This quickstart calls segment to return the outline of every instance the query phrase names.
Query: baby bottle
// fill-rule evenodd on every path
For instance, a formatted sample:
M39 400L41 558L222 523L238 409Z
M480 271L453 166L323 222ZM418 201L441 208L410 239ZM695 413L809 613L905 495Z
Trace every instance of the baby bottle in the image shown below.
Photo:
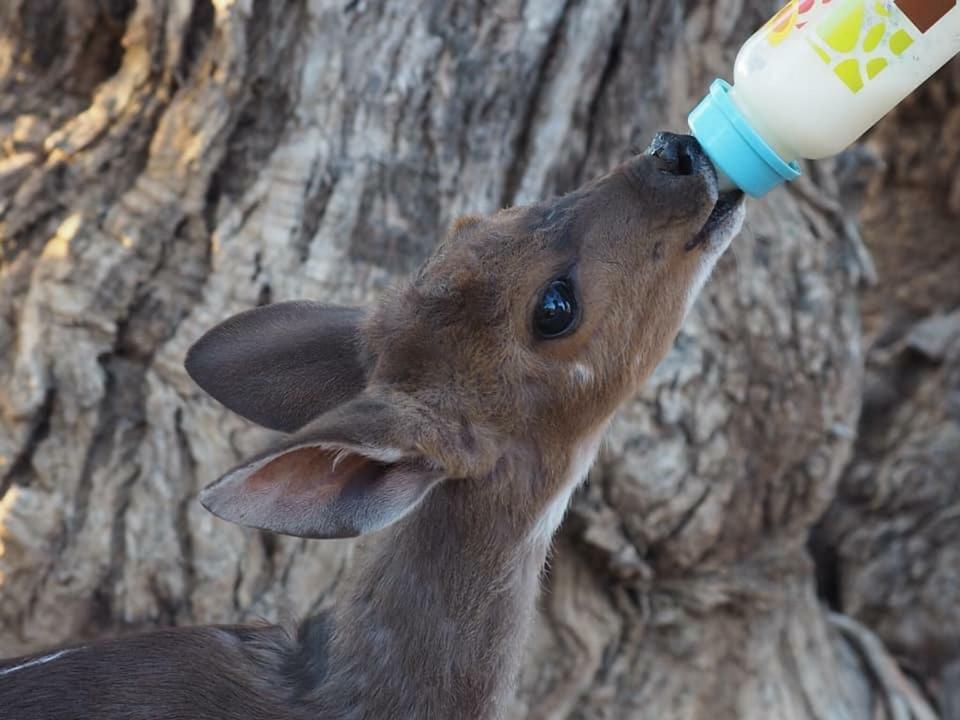
M735 186L759 198L781 183L800 176L798 160L824 158L841 152L960 51L960 7L955 0L792 0L743 46L735 62L734 85L716 79L707 96L689 116L690 129L713 161L725 187Z

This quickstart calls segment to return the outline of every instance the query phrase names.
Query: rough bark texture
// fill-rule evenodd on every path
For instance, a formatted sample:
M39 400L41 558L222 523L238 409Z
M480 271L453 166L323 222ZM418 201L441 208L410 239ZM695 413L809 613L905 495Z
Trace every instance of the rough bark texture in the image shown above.
M218 319L259 303L302 297L356 303L417 266L455 216L562 193L610 166L660 128L682 129L684 114L714 75L728 73L737 46L774 9L767 0L466 0L462 2L201 0L13 0L0 7L0 491L0 656L74 639L163 625L299 616L326 605L351 557L349 543L307 543L252 533L218 522L195 503L197 490L269 438L204 397L181 369L186 347ZM916 322L958 306L956 232L960 179L956 172L960 95L955 67L926 91L935 108L909 106L874 133L875 149L861 147L751 207L751 219L651 384L619 418L603 457L560 534L513 718L932 718L921 688L946 713L960 701L941 692L956 669L957 575L960 354L956 314L917 326ZM864 233L876 243L883 282L868 294L866 414L858 287L875 273L850 210L863 202ZM835 612L818 597L806 538L829 506L813 542L823 584ZM920 683L906 680L869 627L893 648ZM936 131L944 148L932 167L924 143ZM930 303L899 292L917 286L930 291Z
M944 718L960 719L960 302L960 70L956 62L877 127L863 153L880 170L869 174L861 218L882 282L863 296L866 363L863 415L853 460L842 476L836 501L816 532L814 543L831 603L875 629L909 672L921 679L930 695L941 699Z

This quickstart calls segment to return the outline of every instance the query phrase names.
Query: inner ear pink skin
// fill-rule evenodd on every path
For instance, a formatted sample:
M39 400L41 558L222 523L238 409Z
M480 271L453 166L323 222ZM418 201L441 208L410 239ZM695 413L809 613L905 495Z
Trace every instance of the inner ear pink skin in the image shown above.
M283 484L287 491L306 493L315 501L336 495L357 483L368 485L384 477L387 466L364 456L320 447L305 447L281 455L254 471L245 481L249 490L257 491L276 484Z
M440 472L412 459L404 460L399 452L339 446L305 444L281 451L239 467L206 489L201 496L202 504L220 518L245 526L293 536L313 538L345 538L378 530L396 521L416 506L426 493L442 476ZM398 458L393 463L372 457L365 452Z

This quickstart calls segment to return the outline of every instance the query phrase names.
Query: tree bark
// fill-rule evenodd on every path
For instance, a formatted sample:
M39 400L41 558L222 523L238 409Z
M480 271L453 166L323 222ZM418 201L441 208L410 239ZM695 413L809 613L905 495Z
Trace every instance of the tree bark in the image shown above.
M960 64L954 63L891 115L871 135L864 149L878 171L859 176L864 191L861 223L883 281L863 296L866 375L863 412L852 462L844 472L834 504L817 529L813 542L832 605L874 628L902 664L939 702L944 718L960 719L960 426L960 172Z
M306 542L254 533L218 522L196 503L197 490L270 438L202 395L181 369L185 351L204 330L228 315L257 304L302 297L347 303L365 302L424 260L454 217L564 193L613 165L660 128L683 129L685 114L715 75L728 74L738 46L774 9L766 0L466 0L456 3L390 0L66 0L60 3L13 0L0 9L0 383L0 656L72 640L165 625L299 616L327 607L351 555L349 543ZM673 351L644 391L621 413L602 457L561 531L513 714L514 718L803 718L932 717L926 699L900 672L869 627L891 642L918 620L904 603L877 607L862 600L876 589L835 556L857 557L844 531L850 503L835 503L815 545L823 577L844 588L839 606L862 622L830 611L817 594L806 537L835 496L839 479L857 478L871 433L859 420L864 373L857 288L875 273L848 206L863 199L868 237L870 212L893 206L880 190L907 183L885 175L871 191L863 147L750 207L749 223L689 319ZM923 425L919 453L936 453L951 404ZM888 245L916 232L905 214ZM960 382L946 365L924 383ZM889 400L905 412L920 387ZM922 195L934 186L922 173L914 182ZM879 130L879 147L898 147Z

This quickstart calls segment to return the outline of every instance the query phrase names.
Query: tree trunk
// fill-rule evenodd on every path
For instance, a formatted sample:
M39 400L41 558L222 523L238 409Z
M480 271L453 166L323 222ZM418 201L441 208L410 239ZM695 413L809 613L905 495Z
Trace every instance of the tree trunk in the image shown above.
M660 128L682 129L684 116L715 75L728 74L738 45L775 9L768 0L464 0L460 2L334 0L9 0L0 10L0 335L0 657L80 638L166 625L299 616L326 607L351 556L349 543L306 542L249 532L217 521L196 503L197 490L270 438L203 396L181 369L186 348L213 323L254 304L304 297L347 303L364 302L423 261L454 217L563 193L613 165ZM900 166L904 149L881 127L876 151L854 150L839 161L808 168L808 177L751 205L748 227L720 267L662 368L615 424L610 443L560 533L513 718L927 718L932 712L868 628L837 611L851 612L909 658L924 651L910 630L957 620L959 601L911 585L895 603L869 603L869 595L904 580L871 571L864 558L895 572L915 556L856 539L884 537L875 502L855 490L903 451L931 458L957 443L957 409L936 394L945 381L960 389L955 349L909 355L926 375L888 392L884 412L906 426L912 401L939 402L908 448L901 433L877 451L881 430L858 422L864 373L857 289L874 271L849 208L863 200L867 236L894 227L882 246L888 259L917 237L918 215L879 216L922 197L946 213L960 204L953 162L929 178L919 161ZM955 579L956 562L936 542L959 535L957 518L938 505L952 536L915 529L909 477L895 487L906 539L927 542L930 575ZM842 475L845 499L834 504L814 544L833 610L818 598L806 537L833 499ZM937 663L911 665L934 698L952 657L947 651ZM955 82L937 100L955 128L960 101ZM886 151L892 168L866 187L871 158ZM882 307L895 287L872 290L867 306ZM944 499L948 469L933 485ZM929 605L909 605L923 591Z
M944 719L960 720L960 304L960 63L954 63L888 118L874 131L864 152L886 168L869 176L861 218L883 282L865 294L863 305L866 372L863 415L853 461L844 472L835 503L817 529L814 546L832 604L874 628L910 673L921 680L929 694L939 699Z

